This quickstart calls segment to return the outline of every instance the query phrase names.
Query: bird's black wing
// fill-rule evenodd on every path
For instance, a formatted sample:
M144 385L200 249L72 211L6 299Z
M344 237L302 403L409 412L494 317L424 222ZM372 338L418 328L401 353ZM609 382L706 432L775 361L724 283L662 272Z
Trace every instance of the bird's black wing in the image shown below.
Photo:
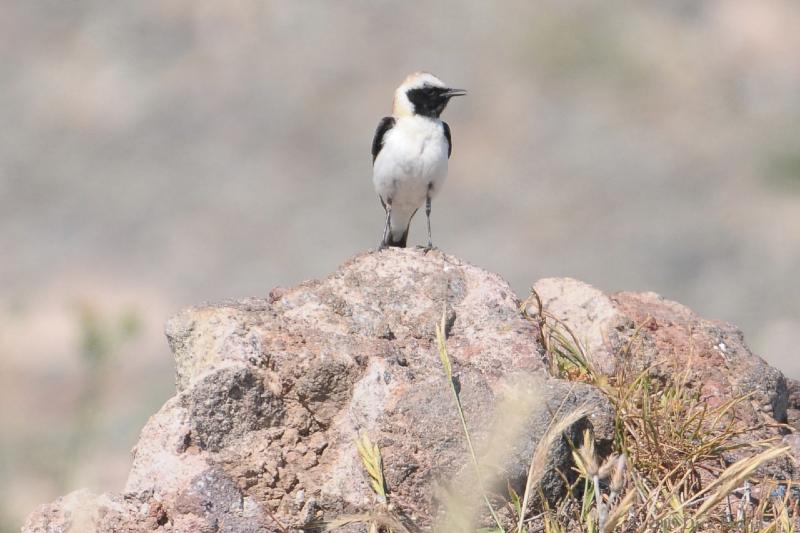
M451 133L449 125L447 123L443 121L442 123L445 137L447 141L448 147L448 158L450 157L452 150L452 146Z
M373 164L382 148L385 134L395 126L395 119L392 117L384 117L380 122L375 132L372 144L372 148Z

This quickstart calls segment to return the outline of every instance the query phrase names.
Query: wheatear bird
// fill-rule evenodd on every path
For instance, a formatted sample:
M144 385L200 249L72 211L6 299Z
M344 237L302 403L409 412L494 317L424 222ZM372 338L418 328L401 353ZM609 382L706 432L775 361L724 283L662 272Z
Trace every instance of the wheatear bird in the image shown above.
M386 220L380 248L391 246L406 247L410 222L417 210L425 204L428 227L428 249L432 248L430 221L431 201L441 187L447 175L449 157L452 150L450 126L439 118L451 98L466 94L465 90L448 88L440 79L427 72L417 72L408 76L395 92L391 117L384 117L378 125L372 144L373 168L373 184L386 213Z

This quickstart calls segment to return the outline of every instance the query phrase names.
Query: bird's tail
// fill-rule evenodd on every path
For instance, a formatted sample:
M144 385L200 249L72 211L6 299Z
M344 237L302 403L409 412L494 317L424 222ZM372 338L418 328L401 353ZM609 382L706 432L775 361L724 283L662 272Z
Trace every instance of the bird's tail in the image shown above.
M383 247L396 247L405 248L407 245L407 241L409 230L409 224L405 230L400 237L395 238L392 231L388 231L385 239L382 244Z

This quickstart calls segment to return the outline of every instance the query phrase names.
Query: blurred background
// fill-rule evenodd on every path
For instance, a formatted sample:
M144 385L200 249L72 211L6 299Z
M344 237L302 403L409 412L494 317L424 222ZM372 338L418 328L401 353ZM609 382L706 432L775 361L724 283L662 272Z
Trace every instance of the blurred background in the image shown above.
M449 180L433 208L433 240L440 248L506 277L522 297L538 277L574 276L605 290L652 290L690 306L703 316L736 322L755 351L791 376L800 377L800 37L800 3L792 0L676 0L641 3L568 0L529 2L460 1L189 1L28 0L2 2L0 29L0 532L17 530L32 508L72 489L121 490L129 465L129 453L145 420L173 393L173 364L163 334L163 321L181 307L210 300L266 295L271 288L325 275L354 254L377 245L384 217L372 188L370 146L375 126L390 111L392 92L409 71L425 69L470 92L444 112L455 140ZM424 243L424 217L415 221L410 242Z

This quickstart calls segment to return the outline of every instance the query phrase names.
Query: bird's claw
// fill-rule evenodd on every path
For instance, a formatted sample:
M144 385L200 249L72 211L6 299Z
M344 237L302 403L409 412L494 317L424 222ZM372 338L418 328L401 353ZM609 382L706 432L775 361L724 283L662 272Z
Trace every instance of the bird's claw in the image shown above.
M426 254L433 250L437 250L437 248L430 243L426 246L420 246L420 247L424 254Z

